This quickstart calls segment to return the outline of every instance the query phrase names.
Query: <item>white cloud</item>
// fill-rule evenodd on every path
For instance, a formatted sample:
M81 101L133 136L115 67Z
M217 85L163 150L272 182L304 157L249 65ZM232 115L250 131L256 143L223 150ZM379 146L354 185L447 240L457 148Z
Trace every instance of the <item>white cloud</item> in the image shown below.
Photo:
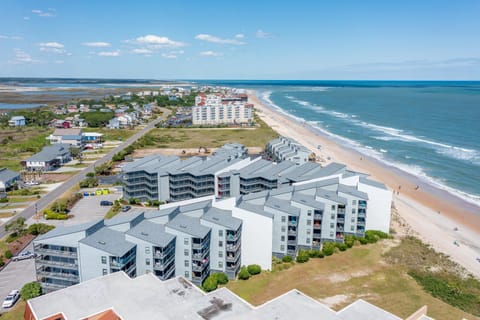
M0 35L0 39L9 40L21 40L24 38L17 36L12 36Z
M270 34L260 29L258 30L257 31L255 36L258 38L266 38L270 37Z
M143 48L136 48L138 49L133 49L133 51L132 52L136 54L149 54L153 53L153 51L149 49Z
M90 47L109 47L110 45L110 43L106 42L84 42L86 43L82 43L82 45Z
M35 14L40 17L48 17L46 18L56 17L56 10L52 8L50 8L46 11L44 11L39 9L35 9L31 11L34 15Z
M98 53L98 56L109 57L115 57L120 56L120 52L117 50L115 51L103 51Z
M44 42L46 43L40 43L39 45L40 47L40 51L44 52L48 52L52 53L61 54L67 53L65 49L63 44L56 42Z
M18 64L29 63L35 63L39 61L34 59L33 59L30 54L29 54L22 50L17 48L14 49L15 59L14 61L10 61L10 63Z
M167 37L160 36L154 35L148 35L144 36L138 37L137 38L132 41L133 40L127 40L128 43L135 43L143 45L147 45L149 49L171 48L176 48L185 46L186 44L182 42L172 40Z
M245 35L243 34L237 34L236 33L235 38L240 39L246 38L245 37Z
M160 55L164 58L169 59L176 59L177 57L177 55L169 53L163 53Z
M28 16L24 16L23 19L26 20L30 20L30 17Z
M200 55L204 56L217 57L223 56L223 53L219 52L211 51L202 51L204 52L200 52Z
M199 34L195 36L195 39L208 42L222 44L242 45L246 44L245 43L245 42L240 41L237 39L223 39L212 35L206 34Z

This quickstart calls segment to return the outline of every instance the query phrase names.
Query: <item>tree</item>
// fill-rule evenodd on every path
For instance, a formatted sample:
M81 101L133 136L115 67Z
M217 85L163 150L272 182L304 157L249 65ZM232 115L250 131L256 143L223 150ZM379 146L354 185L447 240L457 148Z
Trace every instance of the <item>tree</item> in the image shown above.
M27 300L40 296L42 293L42 289L39 283L34 281L35 282L30 282L25 284L22 288L20 294L21 294L21 298L26 301Z
M80 149L80 148L72 146L70 148L70 154L72 158L76 159L81 157L82 153Z
M34 235L38 235L46 233L55 228L55 226L49 225L42 223L36 223L30 225L27 230L28 233Z
M202 288L207 292L213 291L213 290L217 289L218 285L217 279L213 273L212 275L208 276L203 283Z
M309 261L309 253L305 250L299 250L298 254L297 255L296 262L300 263L304 263Z
M65 213L67 209L67 201L62 199L55 201L52 205L51 210L57 213Z
M113 167L113 165L112 161L108 161L96 167L95 168L95 174L98 175L110 175Z
M250 275L254 275L262 273L261 272L261 266L257 264L252 264L247 267L247 271L248 271Z
M20 217L5 225L5 230L6 232L10 232L15 236L20 235L24 233L26 227L25 224L25 218L21 217Z
M222 273L216 273L214 274L217 280L218 285L219 284L223 284L221 285L227 284L229 280L226 274Z
M322 246L322 250L325 256L329 256L333 254L335 252L336 244L333 242L324 242Z

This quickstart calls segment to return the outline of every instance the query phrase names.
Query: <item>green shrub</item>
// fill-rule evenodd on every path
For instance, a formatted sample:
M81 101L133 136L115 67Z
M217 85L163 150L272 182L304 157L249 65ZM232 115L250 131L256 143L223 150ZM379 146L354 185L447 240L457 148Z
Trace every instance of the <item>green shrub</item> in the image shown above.
M247 270L250 275L253 275L260 274L262 270L261 269L260 265L254 264L247 266Z
M93 172L88 172L86 175L86 177L90 178L94 178L95 177L95 173Z
M366 239L368 243L376 243L378 240L383 239L389 238L389 235L381 231L375 230L369 230L365 232L365 239Z
M4 198L0 198L0 203L6 203L10 200L6 197Z
M48 209L44 211L44 215L45 219L50 220L64 220L68 219L68 215L65 213L57 213L49 209Z
M207 292L213 291L213 290L217 289L218 285L217 279L214 274L212 274L206 278L202 285L203 289Z
M247 267L243 266L240 270L239 275L238 273L238 278L241 280L248 280L250 278L250 274L247 269Z
M7 259L11 259L13 256L12 252L10 250L6 250L5 253L5 258Z
M223 285L227 284L229 280L226 274L222 273L215 273L214 276L216 277L217 283Z
M138 200L132 197L130 197L129 200L129 204L134 205L138 203Z
M80 189L81 188L90 188L97 187L98 185L98 179L94 177L87 177L87 178L79 182Z
M353 247L353 246L355 242L355 237L351 235L346 235L344 241L345 245L349 248Z
M325 256L329 256L334 254L336 246L337 245L333 242L324 242L322 246L322 251Z
M355 239L359 241L361 245L364 245L369 243L367 239L362 237L358 237Z
M55 226L49 225L42 223L36 223L31 225L30 225L27 230L27 233L34 235L37 235L44 234L55 228Z
M3 256L0 256L0 267L3 267L5 263L3 260Z
M293 261L293 258L291 256L287 255L283 257L282 258L282 262L288 263Z
M318 250L309 250L308 253L310 258L322 258L324 257L324 253L322 251Z
M345 243L339 243L338 242L337 247L340 251L346 251L348 247Z
M299 251L296 258L296 262L300 263L304 263L308 261L309 259L309 255L308 251L304 250L299 250Z
M42 289L39 283L34 281L35 282L30 282L25 284L22 288L20 294L21 294L21 298L26 301L27 300L40 296L42 293Z

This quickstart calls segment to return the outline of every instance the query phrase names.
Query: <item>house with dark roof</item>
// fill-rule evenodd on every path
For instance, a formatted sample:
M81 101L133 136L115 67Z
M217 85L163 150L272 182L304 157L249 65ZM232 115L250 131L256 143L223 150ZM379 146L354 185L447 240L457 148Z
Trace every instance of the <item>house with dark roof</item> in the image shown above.
M3 194L10 188L16 184L16 182L20 180L20 173L10 170L6 168L0 168L0 196Z
M22 166L24 166L27 171L51 171L56 169L61 166L65 163L71 160L70 150L71 146L68 144L56 143L49 146L46 146L38 153L21 162Z

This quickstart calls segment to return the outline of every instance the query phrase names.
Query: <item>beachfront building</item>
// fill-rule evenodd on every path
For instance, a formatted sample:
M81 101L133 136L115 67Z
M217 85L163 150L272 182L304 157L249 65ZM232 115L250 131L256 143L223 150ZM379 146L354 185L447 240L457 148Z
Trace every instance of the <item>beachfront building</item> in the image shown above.
M156 200L172 202L201 197L215 194L218 187L216 183L217 176L225 171L233 170L241 168L250 163L251 159L246 157L247 153L247 149L242 145L238 144L227 144L210 157L192 157L186 160L183 160L175 156L167 156L153 155L140 159L128 164L123 168L124 194L124 198L128 199L133 198L143 201Z
M82 133L82 129L80 128L73 129L69 128L70 129L56 129L52 134L47 137L51 144L67 144L75 147L79 147L79 148L83 147Z
M69 144L56 143L49 146L46 146L38 153L21 162L22 166L28 171L33 171L37 172L50 171L57 169L65 163L71 160L70 149L71 145Z
M310 157L312 153L309 149L292 139L286 137L280 136L279 138L269 141L266 146L265 151L268 157L272 160L278 162L284 161L286 160L294 162L299 165L308 162Z
M9 126L12 127L24 126L26 125L26 121L24 116L12 116L8 122Z
M180 206L167 205L159 210L134 210L130 213L119 215L111 219L91 222L86 224L69 227L59 227L34 239L34 251L37 255L36 260L37 279L46 293L108 274L123 271L131 277L151 273L160 279L164 280L180 275L200 286L211 273L222 272L235 279L241 265L241 253L242 221L232 216L232 212L213 207L211 198L184 203Z
M359 299L340 310L336 311L295 289L294 289L259 306L253 306L225 287L206 293L195 286L187 279L181 276L164 281L160 280L150 273L132 279L122 272L118 272L84 282L78 285L44 295L28 300L24 316L24 320L67 319L123 319L127 320L152 319L288 319L357 320L361 319L378 320L401 320L403 319L363 300ZM407 319L414 320L434 320L426 315L428 308L422 307Z
M249 124L253 122L253 104L248 104L243 96L226 96L218 94L208 94L200 93L195 100L195 106L192 107L192 123L195 125L207 125L230 124Z

